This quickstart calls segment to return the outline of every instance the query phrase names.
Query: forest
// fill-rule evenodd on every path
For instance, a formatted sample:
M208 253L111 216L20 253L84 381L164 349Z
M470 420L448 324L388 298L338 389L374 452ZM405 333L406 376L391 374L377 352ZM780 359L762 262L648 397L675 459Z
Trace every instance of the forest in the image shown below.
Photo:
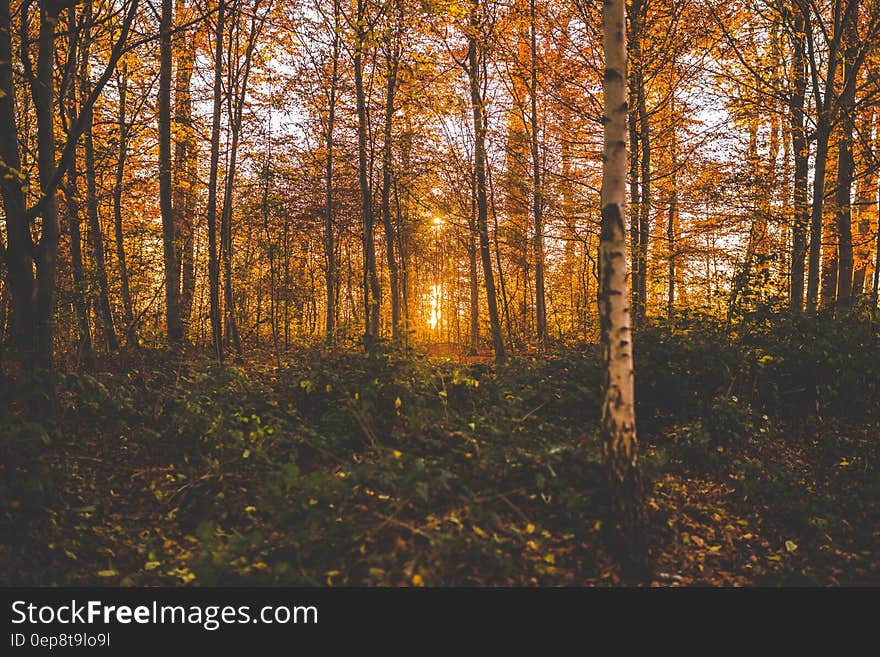
M880 0L0 0L0 584L40 586L212 586L843 586L880 584Z

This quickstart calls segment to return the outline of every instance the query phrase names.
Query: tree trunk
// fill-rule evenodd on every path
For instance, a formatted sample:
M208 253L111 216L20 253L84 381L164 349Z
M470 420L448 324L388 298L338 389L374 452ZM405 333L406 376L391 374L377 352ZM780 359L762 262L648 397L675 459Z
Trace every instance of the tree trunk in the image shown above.
M477 224L491 330L496 361L504 361L506 354L499 320L496 291L492 266L487 222L488 206L486 187L486 154L485 141L486 129L483 117L483 104L480 86L480 69L481 55L478 51L481 37L480 0L472 0L472 5L468 38L468 69L475 138L475 175L477 206Z
M275 246L272 242L272 236L269 221L270 212L269 203L269 194L271 178L270 164L271 160L271 143L270 141L264 172L264 181L261 207L264 230L268 253L270 276L270 326L272 334L273 350L276 368L281 368L279 338L278 333L276 304L277 276L275 258Z
M632 321L637 327L642 322L645 312L646 274L649 206L650 200L650 153L649 132L646 114L645 81L642 51L642 34L645 21L645 0L633 0L628 9L629 21L628 50L630 54L629 91L628 99L633 109L627 117L630 146L632 153L629 165L630 199L632 204L629 212L630 244L632 274L631 279Z
M471 211L468 218L468 224L469 232L466 240L468 256L468 265L470 300L469 316L470 320L469 355L476 356L479 350L479 289L476 238L477 240L477 202L475 177L471 175Z
M876 243L874 264L873 285L872 294L874 307L877 308L880 303L880 204L878 204L877 222L876 229Z
M37 119L38 166L41 196L45 200L41 206L42 230L37 250L36 267L37 276L36 303L37 343L36 366L51 369L54 331L55 294L59 232L57 197L53 185L56 172L56 145L54 127L54 81L55 31L58 21L59 7L42 5L40 9L40 24L38 42L37 76L32 82L32 92Z
M638 108L641 151L640 164L640 187L638 269L638 305L635 314L638 322L644 322L647 310L647 272L651 201L651 157L650 134L646 101L646 94L643 75L642 83L639 87L638 94Z
M399 180L395 179L394 187L395 203L398 229L397 234L398 249L400 264L400 282L402 317L402 332L405 343L409 340L411 329L409 302L409 270L410 266L408 258L409 251L408 246L409 240L407 227L408 221L407 216L402 207L399 189ZM406 154L407 148L405 138L404 140L402 159L404 171L408 170L409 159Z
M401 53L400 32L403 28L403 0L397 0L397 22L390 37L388 67L386 78L386 98L382 171L381 208L385 238L387 262L388 266L391 308L392 340L396 344L399 340L400 317L399 300L399 270L394 248L396 241L394 227L392 223L390 206L392 186L392 145L394 105L398 71Z
M612 507L619 534L630 558L635 558L640 546L640 481L638 468L634 389L633 350L628 302L624 217L626 202L627 154L626 150L627 118L625 0L605 0L602 13L605 68L603 80L604 100L604 144L601 198L602 214L599 254L600 270L600 287L598 302L605 367L604 397L602 407L602 446L610 483Z
M836 177L839 160L839 139L835 133L839 131L839 124L833 125L829 139L828 156L826 166L826 178L824 190L822 238L822 251L820 269L820 306L827 307L835 305L836 301L839 266L836 196L837 192Z
M122 62L121 73L117 78L118 90L118 147L113 192L114 234L117 262L119 269L121 292L123 304L124 319L127 327L127 332L134 331L133 312L125 250L122 211L122 199L125 165L127 154L128 134L130 128L126 121L126 102L128 79L127 62Z
M840 30L835 30L828 47L824 94L819 93L819 65L809 6L805 4L800 8L804 18L803 24L807 41L807 52L817 111L816 132L816 152L814 163L813 195L810 222L810 237L807 284L807 311L812 314L818 309L823 229L824 196L829 145L835 111L837 69L839 56ZM840 24L841 2L834 2L832 21L836 27Z
M21 168L15 100L16 94L16 82L13 70L12 45L11 37L13 30L9 0L0 0L0 191L2 195L7 233L6 258L7 274L10 294L12 298L14 343L22 357L22 361L31 364L36 350L36 310L33 302L36 284L33 271L34 259L34 245L26 215L26 200L23 186L26 180Z
M862 137L859 141L857 151L858 155L855 169L858 173L856 187L856 214L854 222L854 267L852 292L854 296L865 294L866 285L870 286L872 226L877 209L873 198L877 195L878 175L877 168L873 162L875 141L873 137L876 113L873 104L861 109L859 120L859 132Z
M628 121L628 132L630 149L629 166L630 205L628 212L630 241L631 282L630 300L632 312L635 314L639 305L638 293L639 241L640 236L639 227L639 208L641 203L639 185L639 164L640 150L637 112L629 112ZM634 71L629 74L629 97L633 107L636 107L637 90L640 84L637 72L637 67L633 66ZM633 321L637 323L637 317L633 317Z
M830 133L830 124L820 116L816 131L816 152L814 164L813 198L810 221L810 239L808 265L807 304L807 311L814 314L818 308L820 270L822 246L823 208L824 192Z
M168 343L176 344L184 340L180 309L180 279L177 259L176 236L172 196L171 107L172 59L171 36L173 13L173 0L162 0L160 22L160 57L158 115L159 147L159 200L163 234L163 248L165 271L166 327Z
M221 213L221 257L224 279L224 302L227 338L234 350L236 359L241 361L243 354L238 325L237 311L232 277L233 235L232 226L234 185L237 163L237 154L240 141L241 130L254 49L266 15L260 17L255 12L250 15L250 26L244 55L241 59L232 47L238 43L238 37L229 39L227 47L228 78L227 93L228 124L231 132L231 143L229 147L223 207ZM230 26L234 30L236 26L234 21Z
M115 352L118 348L118 344L110 302L109 284L106 267L104 243L99 214L94 147L90 119L84 134L85 161L87 184L87 213L89 225L89 239L91 246L93 265L98 284L98 310L101 318L104 336L109 350Z
M326 267L325 272L326 296L326 338L328 345L334 343L335 333L336 299L336 259L333 214L333 177L334 135L339 56L339 0L334 0L334 23L331 72L325 140L326 146L326 157L325 172L326 178L324 220L324 240Z
M192 117L191 79L194 71L196 54L196 35L194 29L180 31L174 38L174 48L177 65L174 95L175 100L172 131L174 140L174 149L172 202L175 220L178 260L181 270L181 286L180 309L184 332L188 333L192 312L195 288L195 240L196 186L198 181L197 160L197 147ZM185 2L181 0L176 0L178 23L183 24L190 18Z
M538 86L537 79L537 30L535 0L530 0L530 87L531 117L530 142L533 172L533 205L534 227L535 277L536 311L536 336L540 348L545 348L547 340L547 330L544 261L544 245L543 198L539 144L539 131L537 101Z
M219 147L221 123L223 51L223 37L225 26L225 0L220 0L217 14L214 41L214 71L212 121L207 212L209 290L209 310L214 352L219 362L223 362L222 330L219 293L219 265L217 235L217 201L219 169Z
M790 308L797 312L803 311L805 260L807 249L807 228L809 220L808 191L808 167L809 149L806 138L804 122L804 108L807 82L806 77L803 31L803 16L797 11L794 16L792 75L793 91L791 99L791 138L794 161L794 187L793 192L794 214L794 224L792 236L790 297Z
M78 359L90 368L93 362L93 346L92 346L87 288L83 265L78 180L79 174L75 155L67 171L67 184L65 192L72 275L74 287L74 306L77 318L79 338L78 351ZM68 74L72 79L77 67L79 34L76 25L76 7L71 7L68 11ZM71 79L68 84L67 113L69 125L75 121L78 108L76 86Z
M845 307L851 302L854 263L852 233L852 219L851 192L854 170L853 141L856 84L858 79L858 67L857 56L859 47L857 31L858 0L848 0L843 17L842 30L844 83L838 102L841 120L838 147L838 163L835 212L838 248L837 302Z
M501 298L503 315L507 338L507 343L511 351L514 347L513 342L513 334L509 300L503 265L502 264L501 253L498 236L499 234L499 223L495 200L495 192L491 168L486 166L486 177L493 221L493 232L495 237L494 244L494 249L495 261L498 272L498 289ZM485 129L485 119L484 121L484 131Z
M104 336L108 349L113 352L119 349L110 302L109 286L106 267L103 237L100 221L97 188L97 179L93 133L94 114L92 106L82 108L85 120L83 133L87 189L87 211L90 241L94 271L98 284L98 310L101 320ZM89 78L89 66L90 42L88 34L84 45L80 76L82 98L88 98L91 92L91 82ZM92 23L92 1L88 0L84 4L84 17L87 24Z
M677 138L674 127L672 130L670 152L670 161L671 165L669 202L667 226L668 270L667 293L667 318L671 320L674 313L676 294L676 258L678 223L678 182L677 169L678 165Z
M364 264L363 282L365 319L364 346L369 353L373 351L379 336L379 322L381 294L377 271L375 250L373 206L367 155L368 126L367 107L363 76L363 54L367 36L366 31L366 0L357 0L356 33L356 40L353 59L358 123L358 168L361 199L363 256Z

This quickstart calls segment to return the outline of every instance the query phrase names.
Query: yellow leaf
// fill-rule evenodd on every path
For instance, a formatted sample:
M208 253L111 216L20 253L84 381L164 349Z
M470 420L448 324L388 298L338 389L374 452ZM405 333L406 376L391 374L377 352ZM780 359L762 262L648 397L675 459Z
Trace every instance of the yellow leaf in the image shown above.
M97 571L97 575L100 577L113 577L118 576L119 573L115 570L111 569Z
M482 538L488 538L488 536L484 530L483 530L478 526L474 525L473 528L473 532L477 535Z
M418 574L414 574L411 579L413 585L416 586L421 587L425 585L424 582L423 578Z
M531 534L535 532L535 528L534 524L530 523L528 523L525 530L527 534Z

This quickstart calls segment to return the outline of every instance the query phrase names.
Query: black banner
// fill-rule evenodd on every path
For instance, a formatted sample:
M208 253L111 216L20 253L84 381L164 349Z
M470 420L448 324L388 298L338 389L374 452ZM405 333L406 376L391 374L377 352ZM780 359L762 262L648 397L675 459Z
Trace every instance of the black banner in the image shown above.
M257 654L275 654L273 647L288 646L292 649L317 642L329 653L354 641L366 648L405 644L404 638L417 636L428 645L461 646L468 654L474 640L497 645L527 641L546 645L616 636L630 642L636 635L647 638L656 630L660 638L675 628L728 630L733 626L750 633L768 627L782 632L787 615L801 625L820 612L827 627L831 608L839 611L846 592L805 590L728 591L651 589L490 589L178 588L174 589L94 588L4 588L2 594L4 629L0 654L9 655L36 651L61 655L71 650L108 654L140 654L144 651L170 651L190 645L206 650L257 650Z

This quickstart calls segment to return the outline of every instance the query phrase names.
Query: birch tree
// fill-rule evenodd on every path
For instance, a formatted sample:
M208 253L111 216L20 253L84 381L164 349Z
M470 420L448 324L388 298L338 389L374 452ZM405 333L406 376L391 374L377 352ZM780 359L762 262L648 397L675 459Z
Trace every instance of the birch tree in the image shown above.
M627 549L633 554L638 546L640 482L637 459L632 338L628 288L624 219L626 208L627 152L626 26L624 0L605 0L602 13L604 59L605 65L603 81L604 101L604 135L601 198L601 228L599 250L600 287L598 300L605 373L601 422L603 453L608 472L614 520Z

